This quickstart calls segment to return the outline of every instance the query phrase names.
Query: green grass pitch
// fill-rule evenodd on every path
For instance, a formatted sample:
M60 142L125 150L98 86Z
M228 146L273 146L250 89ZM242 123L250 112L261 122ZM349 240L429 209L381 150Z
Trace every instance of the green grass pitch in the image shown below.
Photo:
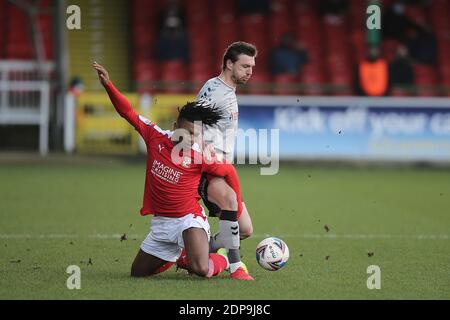
M141 242L148 232L150 218L138 215L142 197L145 163L102 160L91 163L69 163L0 164L0 299L450 299L450 170L398 169L317 168L298 165L282 165L278 175L261 177L257 166L238 167L243 193L254 223L254 236L242 242L242 255L256 282L242 282L231 280L227 272L214 279L207 280L171 269L163 274L144 279L134 279L129 276L130 266ZM256 264L254 247L268 234L285 239L291 254L287 267L277 272L265 271ZM68 290L66 267L77 264L81 269L81 290ZM381 269L381 289L368 290L367 285L367 267L375 264ZM217 230L217 222L214 218L210 220L212 231ZM127 240L120 241L121 234L127 234Z

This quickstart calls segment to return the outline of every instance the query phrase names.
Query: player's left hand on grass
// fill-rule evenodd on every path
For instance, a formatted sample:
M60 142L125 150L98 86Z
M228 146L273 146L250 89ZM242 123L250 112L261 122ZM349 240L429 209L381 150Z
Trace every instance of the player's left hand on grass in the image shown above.
M97 71L99 78L99 79L103 86L106 86L110 80L109 75L106 69L95 61L94 60L92 67Z

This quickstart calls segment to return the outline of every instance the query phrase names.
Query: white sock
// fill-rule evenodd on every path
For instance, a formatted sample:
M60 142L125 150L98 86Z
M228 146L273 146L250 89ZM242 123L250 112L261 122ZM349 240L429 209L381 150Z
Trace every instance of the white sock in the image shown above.
M241 265L241 262L238 262L234 263L230 263L229 267L230 269L230 273L234 273Z

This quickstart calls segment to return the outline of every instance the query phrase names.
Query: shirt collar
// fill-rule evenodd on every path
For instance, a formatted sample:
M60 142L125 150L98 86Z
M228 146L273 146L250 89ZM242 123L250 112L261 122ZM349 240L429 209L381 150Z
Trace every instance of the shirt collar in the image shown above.
M229 85L223 80L218 76L216 78L229 88L233 90L234 92L236 89L237 88Z

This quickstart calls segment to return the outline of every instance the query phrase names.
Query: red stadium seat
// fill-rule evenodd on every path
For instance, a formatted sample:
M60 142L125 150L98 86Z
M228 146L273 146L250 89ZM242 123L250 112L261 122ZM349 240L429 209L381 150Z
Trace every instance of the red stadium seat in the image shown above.
M290 0L273 0L272 5L272 13L269 19L266 19L269 25L270 37L270 45L274 46L278 45L280 39L283 34L288 33L294 34L293 16L291 9L292 5Z
M0 31L2 36L0 38L0 58L15 59L30 59L34 58L34 54L32 42L32 37L28 29L29 21L27 16L22 9L20 9L15 5L5 0L0 0ZM44 54L44 59L53 59L54 55L53 50L53 41L52 22L51 15L47 12L41 12L37 18L38 24L38 30L40 31L43 44ZM42 0L37 3L40 10L49 10L52 3L48 0Z
M159 70L158 63L154 61L147 60L147 61L138 62L134 64L133 72L134 72L135 79L139 81L154 81L158 80L159 76Z
M391 62L395 57L397 49L400 44L398 41L392 39L388 39L388 40L383 41L382 48L382 56L384 56L387 60L387 61Z
M432 26L437 35L444 33L449 29L450 23L447 15L441 13L450 11L450 7L447 0L434 0L431 4L431 8L430 13Z
M161 66L161 80L180 83L188 79L195 82L204 81L220 71L222 54L228 45L234 41L243 40L256 44L259 53L256 62L255 74L245 89L248 93L256 94L268 92L263 83L271 82L267 72L270 52L284 33L293 33L297 39L303 42L308 52L309 62L301 71L300 78L305 87L304 94L311 95L330 93L339 95L352 93L353 73L357 63L366 56L366 36L363 29L366 15L363 1L351 0L348 14L340 21L322 19L317 12L317 0L272 0L270 14L266 15L259 14L239 15L237 8L237 0L182 0L187 22L191 61L188 66ZM416 84L421 86L419 95L429 94L432 90L424 89L427 85L434 86L450 79L450 22L442 12L450 12L450 3L445 0L434 0L429 7L417 6L407 6L406 14L415 21L425 21L429 16L438 44L438 63L436 67L415 67ZM157 15L164 6L164 1L154 0L133 0L131 25L133 30L132 40L134 51L133 56L135 65L145 61L151 61L156 35L156 27ZM281 76L275 79L277 94L288 94L292 91L289 85L300 81ZM398 42L384 39L382 45L382 53L390 62L394 56ZM133 73L136 79L154 78L156 73L146 66L142 71ZM7 41L10 50L28 52L20 43ZM329 84L334 85L335 91L327 89ZM403 95L403 92L393 91L393 95ZM43 21L43 28L48 29L48 24ZM0 58L1 56L1 38L0 40ZM382 4L387 7L387 2ZM168 90L174 90L172 86ZM49 39L47 46L51 43Z
M366 51L367 51L365 43L365 33L359 30L354 30L351 35L351 45L354 50L353 51L353 57L354 61L360 61L364 59L366 55Z
M10 32L10 30L23 30L24 26L28 26L28 21L25 13L14 5L9 5L8 10L9 15L8 30L6 37L7 41L6 54L7 58L12 59L31 59L33 56L32 41L31 36L29 32Z
M290 74L279 74L281 75L277 75L274 77L275 83L274 94L279 95L291 95L298 94L301 92L298 88L298 77L295 76Z
M272 47L278 45L281 38L283 34L290 33L288 34L293 34L293 25L292 25L290 17L285 15L281 16L282 15L278 15L273 17L270 19L270 42Z
M206 70L191 70L190 75L190 79L194 81L202 81L204 82L209 79L219 74L217 73L219 72L214 73L210 70Z
M144 47L149 47L153 46L156 40L157 35L156 34L156 30L152 30L149 26L139 26L134 28L132 36L133 45L139 48Z
M280 14L290 12L292 11L293 2L295 2L295 0L294 1L288 0L272 0L271 7L272 5L272 9L275 14Z
M234 0L214 0L214 5L212 9L213 13L216 18L222 15L236 15L236 1Z
M160 79L160 65L153 60L157 35L158 14L163 8L163 3L158 0L132 0L131 9L131 21L132 35L131 39L133 48L133 69L134 79L137 83L137 88L139 92L156 92L160 89L157 84Z
M417 88L417 96L424 97L429 97L438 96L438 91L436 87L432 86L423 85L419 85Z
M270 82L271 78L269 74L266 72L258 70L254 73L253 74L248 84L247 85L247 92L250 94L258 95L263 94L270 94L271 92Z
M221 57L228 45L235 41L240 40L238 36L238 20L232 15L228 14L224 14L217 17L216 23L216 32L213 38L214 43L215 47L215 57Z
M219 72L214 72L203 70L198 70L196 71L191 71L190 76L190 80L191 80L193 84L191 88L190 89L191 93L197 94L203 84L209 79L219 74L217 73Z
M268 41L267 26L265 22L263 14L253 14L249 15L241 16L240 23L243 35L243 40L251 43L255 44L258 49L258 65L266 67L267 64L268 54L270 50L269 42Z
M416 83L419 84L435 84L437 81L437 77L435 69L431 66L424 65L420 64L414 64L413 66L415 75Z
M137 83L138 92L155 92L159 91L158 83L160 79L160 70L159 65L157 62L150 60L141 60L139 61L135 60L133 67L133 71L134 79Z
M323 71L323 64L315 64L310 62L304 66L301 72L301 80L305 88L303 93L307 95L319 95L324 93L322 84L324 83L325 79L325 75Z
M200 81L200 79L204 79L206 80L213 77L214 76L219 73L220 70L218 64L216 68L215 69L211 60L206 61L200 60L202 59L198 59L196 60L192 60L192 61L189 66L189 78L193 81Z
M8 17L7 13L9 4L8 0L0 0L0 33L2 36L0 36L0 59L2 59L6 58L6 46L7 40L5 36L2 35L7 35L7 25Z
M413 95L411 93L411 92L406 89L402 88L394 87L391 91L391 95L394 97L405 97Z
M355 31L360 30L362 31L366 28L364 27L366 20L366 8L364 2L365 1L356 0L352 0L350 8L350 23L352 31Z
M211 2L207 0L184 0L184 8L187 18L198 15L209 16L210 12L210 8Z
M433 96L437 95L437 90L435 86L437 83L437 76L436 72L434 68L430 66L418 64L413 65L415 76L415 82L417 86L417 96Z
M185 64L181 61L177 61L169 61L162 63L161 72L161 79L165 84L164 91L168 93L179 93L186 92L187 88L186 87L186 83L187 77L186 68Z
M427 24L426 12L419 6L411 5L407 6L406 7L405 16L409 18L410 20L422 25Z

